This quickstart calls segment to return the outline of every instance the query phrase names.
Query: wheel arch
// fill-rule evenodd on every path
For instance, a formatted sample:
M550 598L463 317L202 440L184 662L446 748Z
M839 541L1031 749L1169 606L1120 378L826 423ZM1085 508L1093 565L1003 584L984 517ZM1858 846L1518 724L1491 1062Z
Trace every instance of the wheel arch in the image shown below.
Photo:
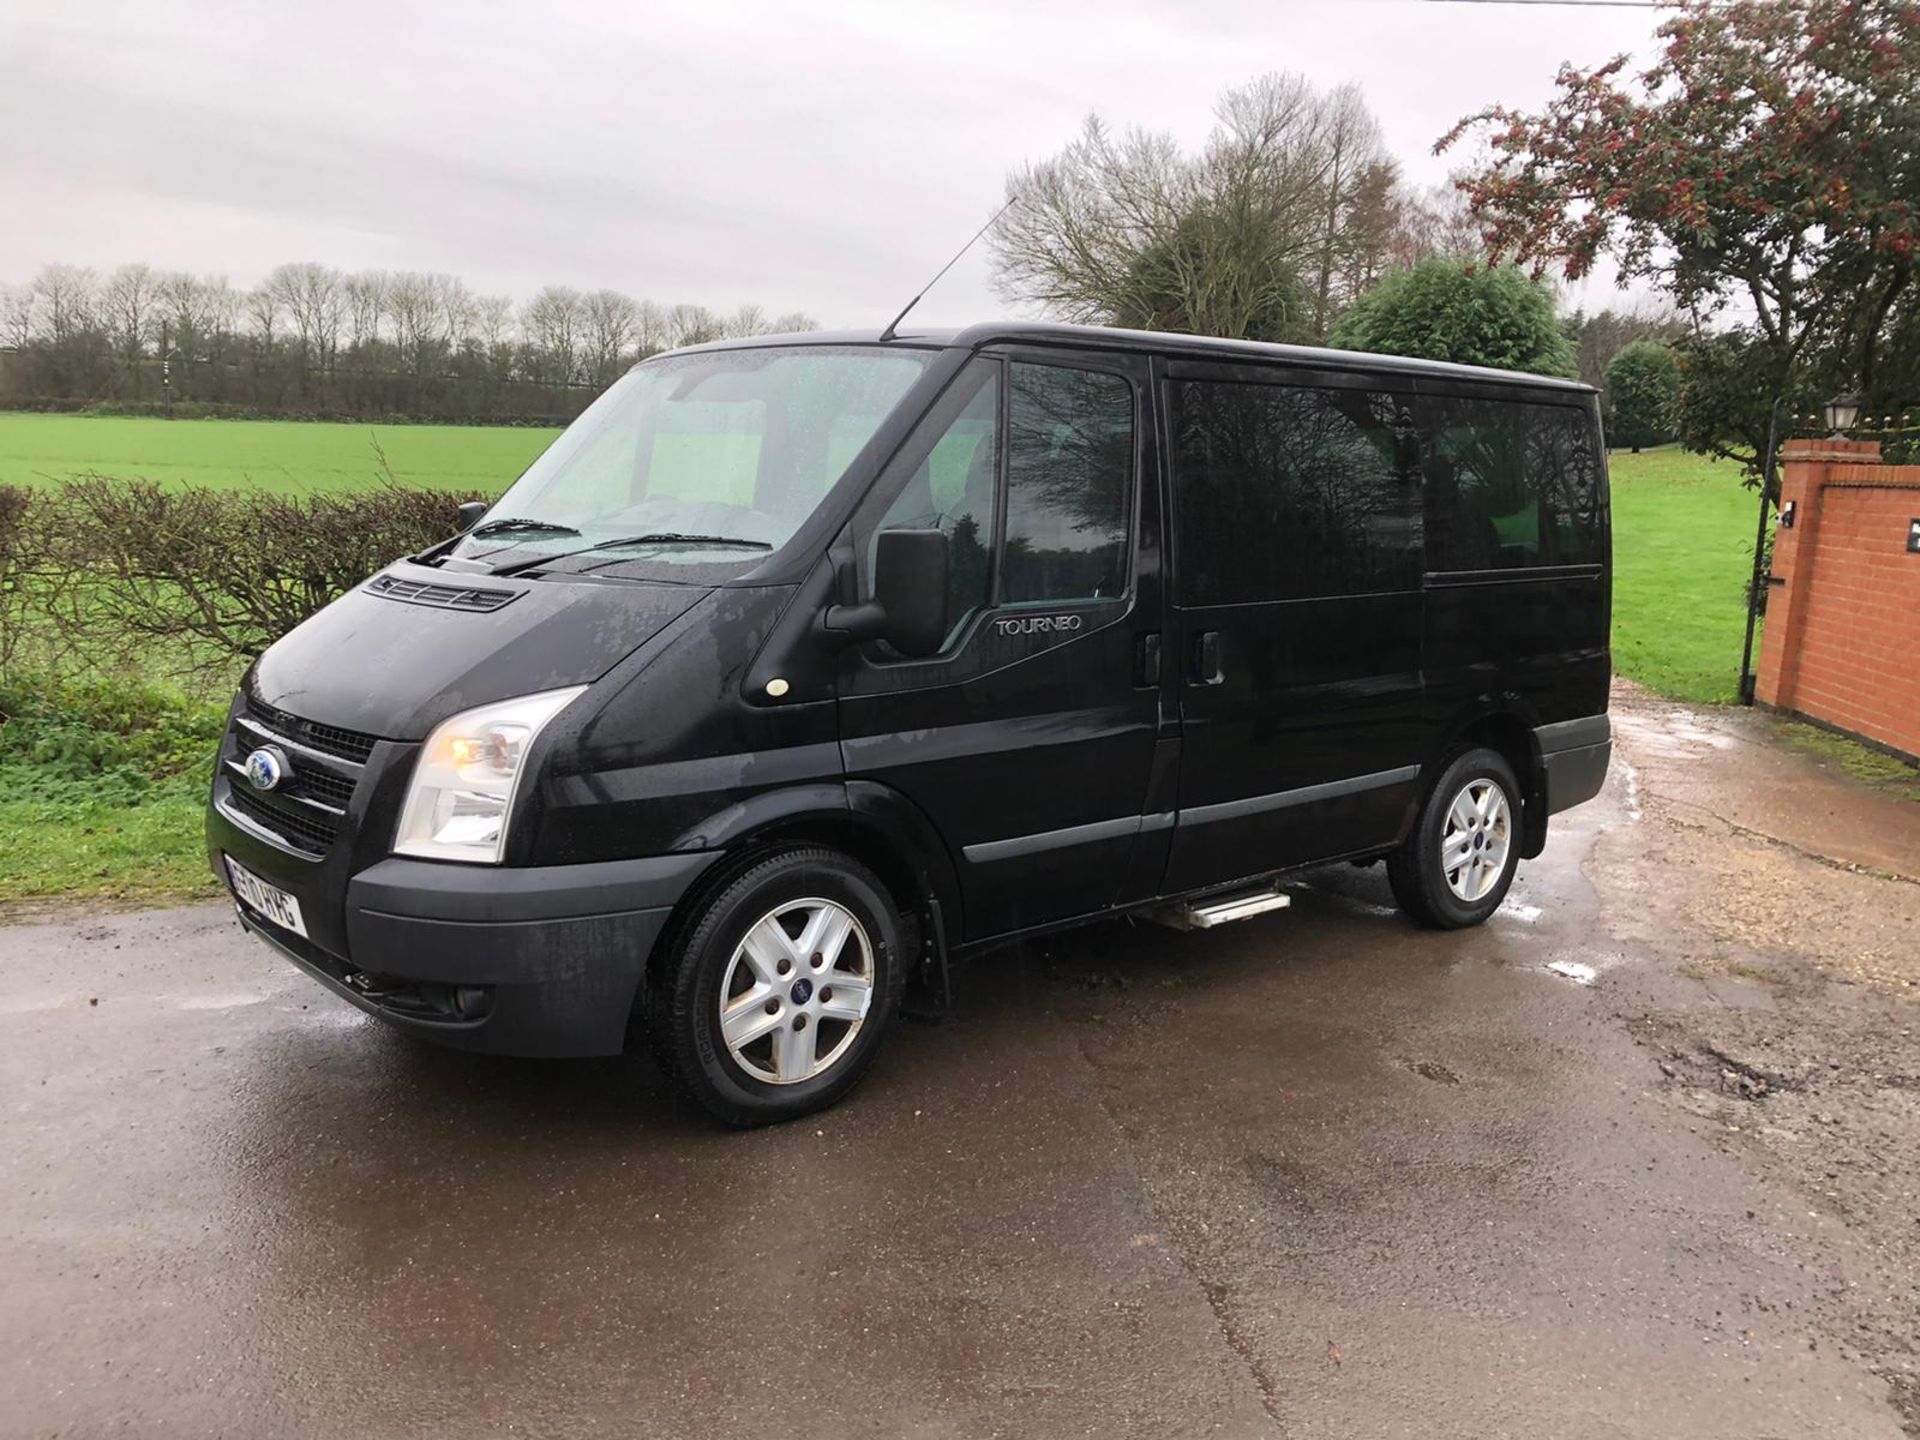
M1483 746L1502 756L1514 772L1521 785L1522 816L1521 859L1535 859L1544 849L1548 828L1545 768L1535 730L1525 707L1518 700L1487 701L1459 715L1443 732L1443 741L1435 758L1435 776L1447 756L1468 746Z
M687 832L673 848L719 850L725 853L678 902L660 944L669 944L709 895L772 845L816 844L839 850L870 869L880 879L905 918L926 917L932 901L939 902L947 933L960 933L961 901L957 870L945 842L926 814L902 793L874 782L855 781L838 784L812 784L765 792L732 805Z

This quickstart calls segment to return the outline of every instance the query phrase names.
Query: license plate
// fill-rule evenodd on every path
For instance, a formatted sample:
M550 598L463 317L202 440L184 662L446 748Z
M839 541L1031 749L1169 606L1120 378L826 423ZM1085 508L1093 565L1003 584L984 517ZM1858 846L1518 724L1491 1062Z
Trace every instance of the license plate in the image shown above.
M235 893L240 900L274 925L305 938L307 933L297 898L251 872L229 856L224 856L225 861Z

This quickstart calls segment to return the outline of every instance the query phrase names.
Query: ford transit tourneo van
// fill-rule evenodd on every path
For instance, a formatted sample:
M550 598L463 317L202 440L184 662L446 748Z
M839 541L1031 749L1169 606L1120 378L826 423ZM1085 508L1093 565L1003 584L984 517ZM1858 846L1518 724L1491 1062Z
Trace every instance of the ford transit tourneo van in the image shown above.
M246 927L348 1001L411 1034L477 1050L548 1056L609 1054L644 1036L687 1095L734 1124L793 1117L843 1096L873 1060L911 986L939 994L950 957L1035 932L1126 913L1202 927L1284 905L1276 876L1325 861L1383 859L1398 903L1419 924L1454 928L1484 921L1547 838L1550 814L1595 795L1608 764L1610 553L1607 481L1595 393L1564 380L1354 354L1040 323L893 336L809 335L696 347L647 360L609 389L464 533L381 572L285 636L253 665L233 705L207 815L210 856Z

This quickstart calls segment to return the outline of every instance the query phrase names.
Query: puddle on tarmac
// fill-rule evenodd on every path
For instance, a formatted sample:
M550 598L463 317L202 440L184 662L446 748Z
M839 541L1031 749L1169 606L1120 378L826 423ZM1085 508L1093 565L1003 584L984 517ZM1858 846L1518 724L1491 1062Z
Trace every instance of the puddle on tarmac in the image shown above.
M173 1000L175 1008L193 1011L222 1011L261 1003L268 997L257 993L219 993L191 995Z

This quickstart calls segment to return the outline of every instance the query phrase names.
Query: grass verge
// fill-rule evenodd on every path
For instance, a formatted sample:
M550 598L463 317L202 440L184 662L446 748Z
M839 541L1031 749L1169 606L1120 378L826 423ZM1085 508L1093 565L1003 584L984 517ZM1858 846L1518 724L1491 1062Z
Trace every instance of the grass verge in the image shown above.
M33 909L38 903L75 900L110 904L139 904L210 897L216 893L201 843L201 816L224 712L155 686L103 680L68 681L18 677L0 688L0 913Z

